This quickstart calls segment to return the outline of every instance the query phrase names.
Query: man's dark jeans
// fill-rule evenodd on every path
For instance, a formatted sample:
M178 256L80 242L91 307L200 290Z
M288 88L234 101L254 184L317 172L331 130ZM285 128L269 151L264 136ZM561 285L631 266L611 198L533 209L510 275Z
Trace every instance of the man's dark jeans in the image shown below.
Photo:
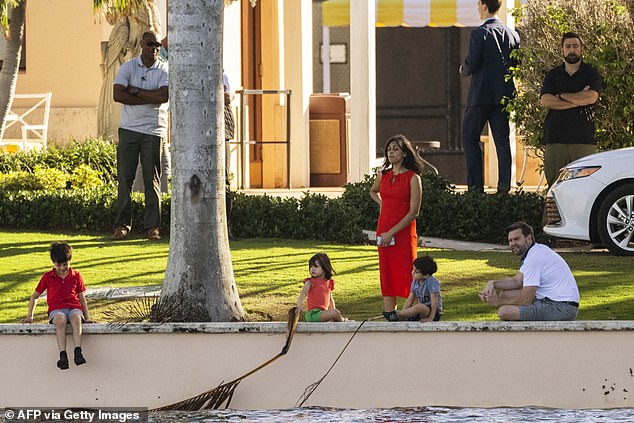
M509 139L509 114L502 110L502 105L486 105L484 106L471 106L466 108L463 120L462 142L467 165L467 185L470 191L484 192L483 161L480 143L480 135L487 121L489 122L494 140L498 159L498 192L508 192L510 188L511 170L511 155Z
M146 134L119 128L119 140L117 148L118 196L118 213L115 225L131 229L132 222L131 192L137 166L140 160L142 169L145 192L144 230L160 227L161 219L160 184L161 165L160 167L162 137Z

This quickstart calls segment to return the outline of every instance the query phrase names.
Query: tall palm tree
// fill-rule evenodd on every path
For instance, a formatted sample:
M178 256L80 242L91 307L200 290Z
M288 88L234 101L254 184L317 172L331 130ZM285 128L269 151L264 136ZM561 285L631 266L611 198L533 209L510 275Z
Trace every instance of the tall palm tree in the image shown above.
M224 100L222 78L222 53L224 5L223 0L170 1L168 11L170 54L170 95L172 166L172 197L169 257L162 292L163 298L174 298L180 303L188 304L190 316L200 321L221 321L244 320L244 315L234 280L228 239L224 188L225 178L224 111Z
M170 135L172 154L172 193L170 247L161 300L181 305L176 309L184 314L173 318L191 321L237 321L245 318L234 280L228 239L224 192L225 162L222 63L224 0L169 1L168 17L170 84L170 102L171 124ZM123 0L93 0L96 7L110 2L112 7L125 6Z
M0 24L7 42L3 57L0 58L2 61L2 68L0 72L0 139L2 139L5 119L11 107L16 89L24 32L26 9L26 2L18 0L0 0Z

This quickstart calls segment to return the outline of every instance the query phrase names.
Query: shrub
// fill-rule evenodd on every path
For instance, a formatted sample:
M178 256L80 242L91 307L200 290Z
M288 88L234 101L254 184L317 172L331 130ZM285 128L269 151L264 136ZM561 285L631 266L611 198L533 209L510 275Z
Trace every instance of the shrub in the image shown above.
M344 193L340 198L330 199L322 195L306 193L299 199L232 193L234 203L231 219L232 233L238 237L261 237L322 240L343 243L362 243L367 240L362 229L375 230L378 217L378 206L368 197L373 177L367 177L361 182L347 185ZM544 204L541 196L520 191L514 194L485 195L473 193L456 193L446 180L434 174L423 174L423 199L421 212L417 220L418 234L424 236L487 242L505 242L505 227L518 220L524 220L535 228L537 236L541 231L541 220ZM111 231L116 214L117 189L112 183L89 189L62 189L31 191L16 191L0 190L0 225L15 228L36 228ZM144 209L143 194L133 193L132 203L135 228L140 228ZM171 197L162 195L162 231L166 233L169 229Z
M37 166L32 173L24 171L13 172L5 174L0 174L0 190L11 191L28 190L26 191L47 190L52 190L65 188L69 175L62 171L57 169L43 169Z
M233 234L238 237L271 237L280 238L325 240L344 243L361 243L366 239L362 231L361 221L359 212L341 199L329 199L325 196L306 193L302 199L273 197L265 195L259 196L234 193L234 204L231 217L231 226Z
M299 213L303 221L303 232L299 233L302 239L314 239L356 244L364 242L368 239L362 232L363 229L361 215L360 211L340 198L334 199L329 199L324 196L307 194L299 203Z
M0 225L7 227L111 231L117 213L116 166L116 145L101 139L92 139L82 143L74 142L69 146L41 152L0 153ZM330 199L322 195L306 193L299 199L249 195L233 192L234 205L231 218L232 233L238 237L262 237L323 240L344 243L362 243L367 240L362 230L375 230L380 209L368 194L376 176L367 174L361 182L347 184L341 198ZM417 226L419 235L486 242L505 242L505 227L517 220L524 220L535 228L537 234L541 233L541 218L544 205L541 196L520 191L512 195L505 194L483 195L468 193L457 193L447 180L433 173L426 173L422 175L423 199ZM135 228L140 228L144 209L143 194L133 193L132 203ZM162 232L169 231L171 196L162 195ZM64 189L69 181L72 189Z
M537 237L542 231L541 221L544 208L544 201L541 195L519 191L513 194L500 193L489 195L484 195L472 192L456 193L446 193L436 198L432 197L423 202L422 210L417 220L419 234L426 236L462 240L485 242L506 243L506 227L515 222L521 220L533 226Z
M84 188L93 188L103 184L102 180L99 172L92 169L86 165L81 165L70 174L57 169L53 169L36 167L32 173L24 171L20 171L3 174L0 173L0 189L7 191L21 191L53 190L72 187L73 189Z
M117 192L115 187L111 185L103 185L97 188L69 190L63 189L47 191L0 191L0 221L2 226L14 228L62 229L98 231L110 231L113 227L117 211ZM141 230L144 207L142 194L134 193L132 197L132 205L135 227ZM164 233L169 230L170 200L169 196L163 196L162 201L163 217L161 229Z
M379 205L370 199L369 195L370 189L375 179L375 175L365 175L363 181L356 183L349 183L345 185L345 190L341 197L344 203L355 210L360 214L360 223L364 229L370 229L374 230L376 228L379 212Z
M597 106L595 118L597 143L600 150L614 149L634 145L634 107L631 100L634 95L634 80L631 76L634 71L634 28L631 17L623 3L618 0L599 1L595 0L532 0L527 2L516 12L522 47L514 53L520 64L512 73L518 82L518 97L507 105L524 136L524 143L536 147L542 146L543 122L547 112L539 103L540 91L545 73L553 67L562 63L560 37L564 32L573 31L579 34L584 41L583 60L594 65L602 76L603 90Z
M84 188L84 189L96 187L104 183L101 177L101 172L98 171L85 164L82 164L75 168L72 172L69 179L72 188Z
M87 140L83 142L74 141L67 147L52 147L48 150L38 151L23 151L9 154L0 151L0 173L6 173L24 171L31 173L37 168L44 168L57 169L67 173L70 173L84 165L99 173L100 177L107 183L116 181L116 145L112 142L99 138Z
M485 195L474 193L457 193L447 180L431 172L422 174L423 196L420 214L417 220L417 230L419 235L452 239L487 242L504 243L506 236L505 228L515 221L522 220L534 227L536 235L541 233L541 222L544 205L544 200L540 195L521 191L511 194L501 194ZM379 208L368 196L374 177L366 176L362 182L347 185L342 198L352 210L358 210L361 214L360 218L363 229L374 230L377 225Z

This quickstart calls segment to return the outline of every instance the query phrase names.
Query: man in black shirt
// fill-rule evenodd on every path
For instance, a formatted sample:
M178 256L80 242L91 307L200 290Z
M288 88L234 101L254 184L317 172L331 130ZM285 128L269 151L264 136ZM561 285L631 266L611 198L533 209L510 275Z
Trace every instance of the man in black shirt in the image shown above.
M546 74L541 91L540 103L549 110L544 123L544 171L549 187L554 184L562 167L579 158L595 153L596 149L594 117L594 104L598 101L601 88L600 76L595 68L581 61L583 44L579 36L573 32L568 32L562 35L561 45L564 63L552 69Z

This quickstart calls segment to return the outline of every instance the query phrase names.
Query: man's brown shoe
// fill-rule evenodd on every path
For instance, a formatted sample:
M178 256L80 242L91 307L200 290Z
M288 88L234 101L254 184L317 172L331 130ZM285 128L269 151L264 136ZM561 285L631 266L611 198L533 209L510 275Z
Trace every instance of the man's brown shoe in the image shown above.
M160 232L159 228L153 228L147 231L147 239L150 240L159 240L161 239Z
M128 237L129 231L126 227L117 227L114 232L113 237L114 240L122 240Z

